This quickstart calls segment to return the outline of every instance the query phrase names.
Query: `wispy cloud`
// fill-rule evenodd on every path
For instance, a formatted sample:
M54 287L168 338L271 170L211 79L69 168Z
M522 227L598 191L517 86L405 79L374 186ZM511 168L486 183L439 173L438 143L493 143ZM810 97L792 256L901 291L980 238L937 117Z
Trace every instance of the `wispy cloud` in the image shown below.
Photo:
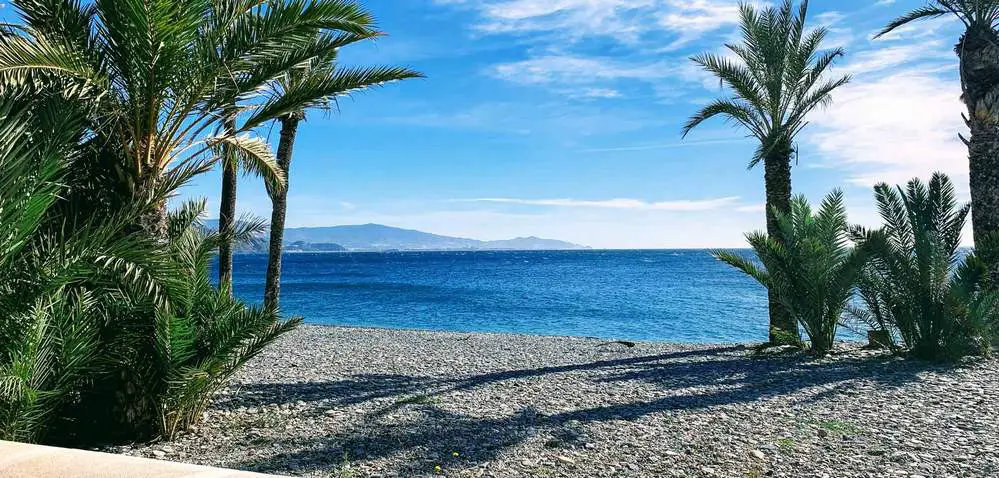
M595 37L610 38L623 43L636 43L648 34L667 34L673 37L667 49L674 49L694 41L705 34L730 27L739 20L738 4L728 0L435 0L439 4L471 8L479 14L481 20L474 27L477 31L487 34L504 34L533 35L569 41Z
M553 199L487 198L480 198L461 201L512 204L519 205L580 208L602 208L636 210L685 212L714 210L731 206L739 201L740 197L725 197L705 200L686 200L651 202L635 199L619 198L603 200Z
M421 104L413 106L412 111L400 115L370 119L379 122L425 127L497 132L510 135L535 135L549 139L584 138L630 132L652 127L662 127L664 120L649 113L615 108L602 108L598 110L564 102L531 103L527 102L484 102L457 109L429 108ZM593 90L590 95L613 95L611 91Z
M656 80L675 72L676 68L663 63L647 64L631 64L622 62L613 58L576 56L568 55L547 55L517 62L500 64L490 68L489 73L499 78L516 83L527 84L569 83L573 84L588 83L603 80Z
M956 61L954 54L942 41L935 40L916 43L881 44L875 49L863 51L850 56L849 60L842 68L853 75L867 75L879 73L905 65L910 65L915 58L921 63L948 64Z
M734 2L711 0L670 0L665 3L666 10L658 22L661 27L668 31L676 33L680 35L666 46L665 50L671 50L679 48L697 40L708 33L729 27L738 23L740 17L738 4Z
M963 106L959 100L959 86L955 80L946 80L935 74L917 69L910 69L877 79L856 82L837 92L832 107L814 115L812 131L804 139L829 161L827 165L846 170L852 183L866 186L881 181L901 183L916 176L925 177L937 169L959 178L967 176L967 152L957 135L966 130L961 119ZM966 184L965 180L957 180L957 184Z
M629 83L649 85L654 90L656 85L670 78L687 74L686 69L660 61L647 62L639 60L628 61L609 57L587 56L564 54L548 54L519 61L495 65L487 69L486 73L496 78L519 85L542 86L562 95L578 98L618 98L624 96L620 89Z
M625 42L632 42L638 39L647 28L648 18L657 11L661 0L436 0L440 4L459 5L476 10L482 20L473 27L480 32L488 34L498 34L503 33L524 35L529 34L554 35L561 38L577 39L594 36L610 37Z

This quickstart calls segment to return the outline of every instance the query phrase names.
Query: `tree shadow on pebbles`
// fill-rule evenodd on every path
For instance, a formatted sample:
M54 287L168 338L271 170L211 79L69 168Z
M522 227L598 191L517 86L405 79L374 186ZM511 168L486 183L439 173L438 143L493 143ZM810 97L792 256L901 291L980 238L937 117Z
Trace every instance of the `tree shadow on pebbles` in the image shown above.
M266 405L294 403L298 401L309 402L317 402L322 401L332 406L344 406L362 403L377 399L402 396L426 390L435 386L439 381L431 378L392 374L358 374L346 379L329 382L261 383L240 384L236 393L222 396L213 403L218 408L256 407Z
M401 397L420 392L423 401L400 400L369 413L354 426L330 436L294 441L295 451L268 459L236 465L266 472L287 471L288 464L293 462L296 472L332 471L343 465L342 456L369 460L394 457L395 468L387 472L404 476L426 474L437 464L465 468L488 462L504 450L539 435L561 437L564 442L585 433L577 428L586 424L614 420L634 420L650 415L742 404L775 398L797 401L816 401L855 389L892 389L918 379L918 373L939 368L882 357L813 360L805 356L755 357L743 347L696 350L556 366L495 372L461 378L441 379L414 378L400 375L360 375L347 380L326 383L250 385L241 388L251 402L328 400L335 404L356 404L377 398ZM578 407L546 414L529 405L499 418L495 410L476 416L448 410L435 400L453 392L469 391L507 381L527 381L542 377L554 380L561 374L576 374L573 380L584 380L592 385L623 384L650 386L656 390L630 402ZM402 416L384 419L398 411ZM539 386L536 381L520 387Z

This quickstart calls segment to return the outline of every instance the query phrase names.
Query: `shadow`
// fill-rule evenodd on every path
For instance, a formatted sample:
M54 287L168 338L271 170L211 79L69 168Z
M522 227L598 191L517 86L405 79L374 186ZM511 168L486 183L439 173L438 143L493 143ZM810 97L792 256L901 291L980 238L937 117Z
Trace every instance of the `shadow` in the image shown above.
M241 385L236 392L216 400L212 405L217 408L254 407L269 405L302 402L322 402L333 405L346 406L382 398L393 397L428 391L440 382L429 378L390 374L358 374L347 379L331 382L262 383Z
M643 382L657 386L654 400L613 403L546 414L530 406L503 417L466 415L437 407L437 400L399 401L366 414L360 424L333 436L289 442L299 450L268 459L235 464L241 468L265 472L287 471L288 464L308 464L295 472L331 472L344 463L330 457L364 460L404 456L389 473L407 476L433 473L434 466L464 470L495 459L505 449L535 437L547 438L544 447L573 447L581 444L585 424L613 420L634 420L650 415L681 411L690 411L784 397L797 401L815 401L846 393L853 387L891 389L915 381L922 371L943 371L943 366L901 361L885 356L815 360L803 354L774 357L754 357L746 347L724 347L556 366L494 372L450 380L417 379L393 375L361 375L345 381L302 386L297 396L293 385L287 396L299 400L335 397L336 403L356 404L366 400L423 392L428 397L443 397L452 392L488 387L499 382L523 380L576 372L595 372L586 379L593 383ZM257 391L272 398L285 395L267 392L267 385ZM531 386L558 386L535 382Z

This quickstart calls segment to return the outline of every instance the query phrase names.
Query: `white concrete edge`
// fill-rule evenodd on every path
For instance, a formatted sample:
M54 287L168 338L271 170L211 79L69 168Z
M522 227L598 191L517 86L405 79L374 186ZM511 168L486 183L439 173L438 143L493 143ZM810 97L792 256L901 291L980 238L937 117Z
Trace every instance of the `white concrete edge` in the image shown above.
M131 478L135 477L164 478L260 478L276 476L142 458L89 451L0 441L0 477L5 478Z

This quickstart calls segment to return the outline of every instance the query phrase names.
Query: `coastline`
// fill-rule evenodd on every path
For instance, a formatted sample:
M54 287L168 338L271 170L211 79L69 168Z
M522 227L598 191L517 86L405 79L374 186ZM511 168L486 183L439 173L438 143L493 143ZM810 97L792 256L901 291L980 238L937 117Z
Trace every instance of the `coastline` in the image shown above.
M119 453L272 473L311 476L631 476L902 476L989 476L999 470L999 451L992 437L999 436L999 362L991 360L968 367L935 365L901 360L844 344L831 356L817 361L804 355L756 356L746 345L637 343L634 348L587 338L355 328L307 325L285 337L249 363L215 399L202 427L169 443L113 449Z
M624 341L639 345L662 346L727 347L744 347L749 348L762 344L762 341L711 341L705 342L674 340L636 340L607 337L572 335L555 335L521 332L469 330L446 330L426 328L377 326L320 323L305 321L301 327L340 329L362 332L395 332L420 334L422 333L452 335L464 337L481 335L487 336L558 339L589 341L604 343L612 343ZM855 341L842 340L836 342L842 345L849 345L859 343Z

